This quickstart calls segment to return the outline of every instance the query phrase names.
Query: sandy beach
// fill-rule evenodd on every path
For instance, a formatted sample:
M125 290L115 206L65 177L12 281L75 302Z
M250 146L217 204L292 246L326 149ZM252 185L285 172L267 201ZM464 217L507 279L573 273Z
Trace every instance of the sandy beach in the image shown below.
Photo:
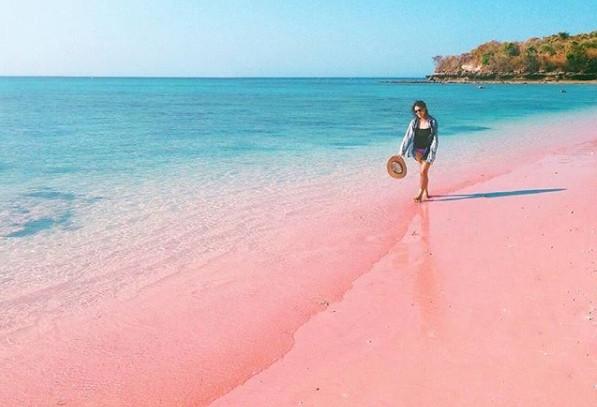
M440 196L420 206L405 235L368 273L357 280L342 299L314 317L294 334L294 347L282 359L211 405L216 406L260 405L300 406L363 405L392 406L592 406L597 402L597 334L595 317L597 312L597 226L590 197L597 192L597 140L565 148L495 178Z
M418 180L415 167L404 182L388 178L383 162L362 180L371 189L358 201L349 192L335 191L334 201L319 218L285 217L286 234L261 234L262 240L245 240L236 250L205 265L188 268L143 289L132 298L118 297L61 314L49 312L28 328L4 334L1 342L0 405L105 405L324 406L333 405L444 406L493 405L590 406L597 402L597 332L595 328L597 268L597 225L591 197L597 192L596 117L580 113L573 122L558 121L546 127L510 128L547 137L544 142L521 149L496 151L489 161L469 163L457 168L438 163L431 175L432 201L417 205L410 199ZM5 306L22 306L26 298Z
M590 5L582 1L429 3L332 1L323 2L89 1L58 0L53 2L15 1L4 3L0 62L0 407L597 407L597 33ZM398 173L396 155L404 156Z

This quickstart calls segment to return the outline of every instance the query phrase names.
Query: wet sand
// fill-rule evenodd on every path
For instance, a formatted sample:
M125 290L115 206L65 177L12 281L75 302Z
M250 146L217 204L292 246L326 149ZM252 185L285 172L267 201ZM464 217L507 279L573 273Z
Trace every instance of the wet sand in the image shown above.
M359 278L339 302L334 303L295 332L293 348L281 360L212 404L216 406L261 405L294 406L532 406L592 406L597 404L597 229L593 198L597 192L597 138L590 142L563 148L509 173L435 198L419 206L405 236L366 274Z
M263 231L257 240L246 239L232 251L205 264L191 266L138 292L132 299L115 292L105 302L66 309L52 302L32 325L0 336L0 405L232 405L507 405L593 405L597 395L595 305L597 231L591 198L597 192L596 119L583 113L572 123L565 121L525 129L516 125L506 131L538 135L546 140L518 150L497 140L489 161L467 162L460 169L440 160L432 169L431 193L443 195L417 206L411 199L417 182L416 170L399 182L385 175L385 161L356 180L341 180L341 186L367 185L367 189L339 189L313 203L322 210L318 217L306 217L294 210L303 196L289 197L284 233ZM29 306L33 295L4 303L5 309Z

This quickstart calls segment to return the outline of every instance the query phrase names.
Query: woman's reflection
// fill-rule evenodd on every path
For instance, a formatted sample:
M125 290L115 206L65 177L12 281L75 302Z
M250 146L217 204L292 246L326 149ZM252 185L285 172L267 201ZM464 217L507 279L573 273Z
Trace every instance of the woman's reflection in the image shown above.
M419 307L421 325L421 333L428 337L436 337L440 331L440 315L441 311L440 302L440 291L438 285L438 277L430 244L429 209L429 205L418 205L418 215L420 226L420 251L421 259L416 267L415 288L414 292L415 300Z

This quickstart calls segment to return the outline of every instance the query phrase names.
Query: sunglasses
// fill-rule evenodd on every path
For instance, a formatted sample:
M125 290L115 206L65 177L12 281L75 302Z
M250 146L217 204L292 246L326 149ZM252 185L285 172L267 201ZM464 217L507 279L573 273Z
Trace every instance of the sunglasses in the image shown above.
M417 113L424 111L424 109L415 109L414 112Z

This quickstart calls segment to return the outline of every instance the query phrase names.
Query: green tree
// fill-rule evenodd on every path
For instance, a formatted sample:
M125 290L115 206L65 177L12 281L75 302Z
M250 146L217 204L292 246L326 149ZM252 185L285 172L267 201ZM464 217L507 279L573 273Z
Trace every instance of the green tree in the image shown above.
M508 74L565 71L582 74L597 74L597 31L592 32L571 35L566 32L562 32L541 38L533 37L521 42L501 42L493 40L482 44L467 53L451 56L437 56L433 58L436 67L435 72L454 73L461 73L463 65L481 66L481 71L487 73L501 73Z
M587 56L584 48L574 40L571 44L570 50L566 54L566 69L570 72L585 72L589 70L590 65L590 60Z
M556 52L554 48L551 44L547 43L541 45L540 50L541 53L546 54L552 56L556 54Z
M539 70L540 64L537 55L537 51L535 47L532 46L527 48L523 58L522 66L524 71L528 73L535 73Z
M520 52L518 44L510 42L506 42L503 47L503 48L505 52L508 56L517 56L521 53Z

